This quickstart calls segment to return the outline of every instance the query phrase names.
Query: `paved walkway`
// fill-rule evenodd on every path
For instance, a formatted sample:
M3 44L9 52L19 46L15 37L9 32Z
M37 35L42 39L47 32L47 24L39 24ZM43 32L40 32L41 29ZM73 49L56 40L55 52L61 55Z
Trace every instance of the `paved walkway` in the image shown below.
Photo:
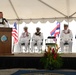
M19 70L37 70L35 69L29 69L20 68L16 69L1 69L0 71L0 75L10 75L14 73ZM76 70L69 70L65 69L60 71L69 71L76 72Z

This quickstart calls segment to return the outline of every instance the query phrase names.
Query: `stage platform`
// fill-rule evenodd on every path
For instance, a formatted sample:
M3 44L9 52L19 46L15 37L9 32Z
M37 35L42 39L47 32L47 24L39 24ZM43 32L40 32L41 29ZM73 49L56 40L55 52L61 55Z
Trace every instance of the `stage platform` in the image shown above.
M0 69L4 69L9 68L7 69L12 68L30 68L43 69L43 67L40 61L40 60L44 54L45 53L15 53L12 55L1 55L0 58ZM62 65L61 69L76 69L76 53L61 53L63 54L60 53L61 56L63 60L63 67Z
M41 57L45 54L43 53L14 53L13 56L18 57ZM76 57L76 53L59 53L61 57Z
M45 54L43 53L12 53L12 55L0 55L0 57L41 57ZM76 53L59 53L61 57L76 57Z

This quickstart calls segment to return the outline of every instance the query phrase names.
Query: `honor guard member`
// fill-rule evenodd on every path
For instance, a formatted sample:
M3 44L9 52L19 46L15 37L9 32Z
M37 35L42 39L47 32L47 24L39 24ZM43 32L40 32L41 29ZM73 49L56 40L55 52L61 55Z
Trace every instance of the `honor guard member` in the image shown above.
M69 28L68 30L68 25L66 24L64 24L64 30L61 31L60 36L60 44L62 54L64 51L64 44L67 43L68 43L69 48L68 51L70 54L72 51L72 43L73 35L71 30Z
M40 52L41 47L42 47L41 43L43 43L43 35L40 31L40 28L38 26L36 29L36 32L34 33L32 38L31 49L34 50L35 43L36 45L37 43L37 47Z
M31 35L28 31L28 28L26 27L24 27L24 31L21 35L19 42L20 48L22 47L20 46L24 44L25 45L25 49L26 51L28 47L29 48L30 41L31 37Z
M3 19L3 14L4 13L0 12L0 27L9 27L8 21L4 18Z

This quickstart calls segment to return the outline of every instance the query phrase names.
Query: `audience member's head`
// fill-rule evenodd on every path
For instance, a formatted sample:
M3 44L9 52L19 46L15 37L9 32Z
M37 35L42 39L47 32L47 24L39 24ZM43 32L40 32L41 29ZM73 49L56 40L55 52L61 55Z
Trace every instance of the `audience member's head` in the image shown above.
M39 26L38 28L37 26L36 31L39 32L40 30Z
M64 30L67 30L68 28L68 24L64 24Z
M26 32L28 31L28 27L25 26L24 29L25 33Z

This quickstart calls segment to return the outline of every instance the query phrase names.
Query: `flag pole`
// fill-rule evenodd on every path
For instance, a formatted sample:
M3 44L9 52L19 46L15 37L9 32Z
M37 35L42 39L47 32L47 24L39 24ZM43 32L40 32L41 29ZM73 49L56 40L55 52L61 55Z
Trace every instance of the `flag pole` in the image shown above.
M14 42L14 38L13 40L13 44L12 53L14 53L14 46L15 48Z

